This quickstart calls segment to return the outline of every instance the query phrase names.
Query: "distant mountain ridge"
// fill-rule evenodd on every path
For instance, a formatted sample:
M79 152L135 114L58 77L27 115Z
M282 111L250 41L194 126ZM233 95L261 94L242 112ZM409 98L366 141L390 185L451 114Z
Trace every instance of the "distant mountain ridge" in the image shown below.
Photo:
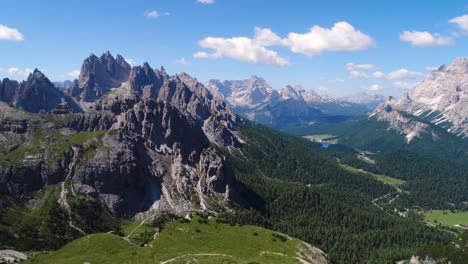
M273 88L261 77L253 76L245 80L209 80L205 84L208 90L215 96L223 99L234 108L237 112L251 120L272 126L278 128L282 128L287 126L308 125L313 123L328 116L341 115L363 115L368 111L374 109L377 105L385 100L385 97L381 95L373 95L362 93L348 97L338 98L331 98L319 95L314 90L306 89L299 85L293 86L288 85L283 88L278 90Z

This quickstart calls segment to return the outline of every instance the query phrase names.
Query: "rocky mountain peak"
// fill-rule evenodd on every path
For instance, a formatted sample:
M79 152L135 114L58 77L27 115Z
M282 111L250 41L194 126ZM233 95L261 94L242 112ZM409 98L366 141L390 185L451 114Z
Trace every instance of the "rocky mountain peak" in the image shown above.
M127 81L130 75L131 67L120 55L117 55L117 59L113 57L109 50L98 58L96 55L92 54L83 61L78 81L73 83L69 90L70 95L80 101L93 102L113 88L119 87L122 83Z
M152 98L156 97L158 93L161 86L162 86L165 79L162 75L157 75L156 73L146 61L142 66L137 66L132 68L130 74L128 82L128 86L131 91L135 92L144 98Z
M301 86L297 87L297 86L293 88L292 86L288 85L286 87L282 88L279 92L282 98L286 100L290 99L297 100L303 100L305 99L301 96L304 91Z
M42 111L51 111L58 106L61 108L68 107L67 101L72 101L63 92L56 88L52 82L39 70L35 69L29 76L27 80L21 83L17 88L12 104L27 111L35 113ZM80 111L78 107L72 104L70 111Z
M468 72L468 58L456 58L453 62L447 65L443 65L436 71L442 71L454 74L467 74Z
M403 95L400 99L396 99L391 102L393 108L427 119L433 123L442 127L457 135L465 137L468 136L468 58L459 58L447 65L443 65L437 70L431 72L407 94Z
M67 92L72 95L73 99L53 85L47 77L38 70L34 71L25 82L19 83L4 79L0 84L0 95L7 99L12 98L8 103L34 113L46 111L58 115L80 112L73 115L61 116L67 119L62 122L27 122L32 118L36 120L45 120L43 115L26 114L21 116L20 125L8 126L11 131L31 132L23 137L34 136L38 128L53 131L63 128L73 134L85 131L104 133L99 144L85 158L83 148L65 144L63 152L54 151L58 161L50 162L50 157L37 155L34 161L13 169L0 166L0 182L14 174L16 179L3 191L10 193L20 193L26 190L38 190L47 185L64 181L67 174L73 188L79 193L95 197L116 214L133 215L141 212L162 210L176 212L189 211L195 208L209 209L208 198L223 204L235 194L231 187L234 182L234 177L220 151L212 147L214 145L231 149L240 147L242 143L237 134L237 117L223 101L214 99L206 88L194 78L185 73L169 77L164 68L153 70L148 63L130 69L122 56L114 58L109 51L99 57L92 55L84 60L79 80L75 80ZM186 198L187 193L197 194L199 205ZM92 106L81 111L76 102ZM57 132L57 138L70 136ZM14 87L15 94L4 93ZM2 103L3 108L12 109L9 105ZM72 160L83 160L78 164ZM28 160L26 155L20 160ZM48 148L47 143L40 147Z

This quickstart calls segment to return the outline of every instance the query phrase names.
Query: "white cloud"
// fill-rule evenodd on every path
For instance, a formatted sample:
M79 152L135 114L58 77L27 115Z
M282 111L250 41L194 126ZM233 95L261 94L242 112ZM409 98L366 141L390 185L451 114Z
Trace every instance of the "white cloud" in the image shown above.
M180 58L175 61L177 63L175 64L184 65L188 65L188 64L187 60L183 57L181 58Z
M28 68L22 69L15 67L11 67L9 68L0 68L0 72L10 75L13 75L26 77L33 72L33 69Z
M10 28L6 26L0 24L0 40L20 41L24 40L23 34L16 29Z
M125 60L129 65L133 67L134 65L135 67L136 63L133 59L129 58L125 58Z
M397 81L392 84L395 88L408 90L412 88L414 85L414 84L406 82L401 81Z
M436 70L439 68L434 66L433 66L429 66L424 69L428 72L431 72Z
M170 13L168 12L160 13L156 10L151 10L153 11L146 11L144 15L148 18L157 18L163 16L170 16Z
M466 33L468 33L468 15L464 15L462 16L456 17L449 20L449 23L451 23L455 24L460 28Z
M74 71L67 72L67 75L71 77L79 77L80 73L80 70L72 70Z
M289 33L287 39L288 45L293 52L310 56L317 55L324 51L356 51L369 49L374 46L374 41L370 36L366 35L360 31L355 29L352 25L346 22L337 22L331 29L321 27L317 25L313 26L308 33L303 34L297 33Z
M146 17L152 18L156 18L160 16L159 12L155 10L151 10L153 11L147 11L145 14Z
M448 37L441 36L437 33L433 34L430 33L425 31L424 32L420 31L404 31L400 36L400 41L405 42L409 42L414 46L422 47L433 46L443 46L450 45L454 43L454 41L452 38Z
M364 70L375 69L376 67L375 65L371 64L355 64L350 62L346 64L346 68L348 71L357 70Z
M287 41L281 38L269 28L265 28L255 27L255 32L254 39L257 44L263 46L287 45Z
M326 81L329 83L342 83L346 80L339 78L334 78L336 79L330 79Z
M215 2L215 0L197 0L198 3L207 4L214 4Z
M410 71L406 69L401 69L390 72L386 76L386 78L391 80L398 79L403 79L414 78L422 75L421 73L417 72Z
M194 53L194 58L214 58L216 59L225 57L256 64L265 65L285 66L289 64L288 60L282 57L275 51L268 49L261 45L254 39L244 37L224 38L208 37L198 42L202 48L208 49L212 49L213 53L201 52Z
M372 77L378 79L387 79L391 80L400 79L408 79L417 77L423 75L419 72L414 72L403 68L387 73L389 74L386 74L380 71L377 71L372 73Z
M330 29L324 28L317 26L313 26L309 32L304 34L294 33L289 33L287 38L282 38L268 28L263 28L255 27L255 33L253 38L243 37L222 38L216 37L208 37L199 41L199 45L203 48L212 49L212 53L201 51L194 54L194 58L221 58L226 57L257 64L263 64L280 66L284 66L289 64L288 60L282 57L276 52L266 47L273 46L283 46L287 47L293 52L310 56L319 54L324 51L355 51L367 49L374 45L372 38L362 33L346 22L338 22Z
M375 84L371 85L363 88L366 90L371 91L379 91L385 88L381 85L377 84Z
M379 78L377 79L385 78L386 78L386 77L385 73L384 73L380 71L375 71L377 72L373 72L372 75L374 78Z
M365 73L360 71L352 70L348 73L349 78L358 79L367 79L369 77L368 74Z

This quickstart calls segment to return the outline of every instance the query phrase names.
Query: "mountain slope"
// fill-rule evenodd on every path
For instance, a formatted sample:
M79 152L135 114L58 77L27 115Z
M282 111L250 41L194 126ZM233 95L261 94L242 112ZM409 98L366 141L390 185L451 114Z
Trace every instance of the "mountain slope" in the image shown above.
M423 81L418 84L407 94L398 99L390 99L387 103L397 110L403 111L427 120L447 130L452 133L462 137L468 136L468 58L458 58L450 64L441 66L438 70L432 71Z
M310 263L319 264L328 263L327 256L322 252L306 243L266 229L250 226L228 225L221 219L213 219L208 220L196 217L190 221L183 219L167 223L161 228L155 227L153 224L147 227L147 232L153 234L155 230L162 229L154 240L144 247L133 246L122 238L112 234L93 234L72 242L56 252L31 258L27 263L82 263L86 262L93 263L97 262L102 263L184 263L188 262L215 263L227 262L236 263L256 262L261 263Z

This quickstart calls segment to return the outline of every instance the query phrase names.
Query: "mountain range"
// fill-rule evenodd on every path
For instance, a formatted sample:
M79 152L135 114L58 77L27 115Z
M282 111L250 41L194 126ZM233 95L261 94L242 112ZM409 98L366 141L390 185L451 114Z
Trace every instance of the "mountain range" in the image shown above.
M290 126L310 125L320 120L323 122L329 117L338 116L349 116L362 115L373 109L379 104L385 100L385 96L379 95L360 93L348 97L336 98L321 96L312 90L303 89L299 84L294 87L288 86L278 90L273 88L263 79L257 76L253 76L246 80L233 80L229 81L211 80L207 81L205 85L210 92L216 97L224 99L235 111L251 120L277 128L283 129Z
M25 251L59 251L37 256L40 263L79 261L88 262L80 256L95 256L97 249L108 243L115 254L99 255L110 264L116 257L134 260L134 255L149 256L156 254L161 261L201 255L220 261L236 259L244 261L268 259L271 263L297 262L306 263L384 263L408 258L421 246L433 243L447 244L455 238L451 233L427 225L409 216L416 209L462 209L466 207L466 165L455 158L452 149L459 149L460 138L435 124L394 108L391 97L368 116L369 108L382 100L381 96L363 94L341 99L330 99L298 86L275 90L262 79L255 76L245 81L209 81L205 85L186 73L169 75L163 67L154 70L148 63L132 67L119 54L115 57L107 52L98 57L92 54L83 61L79 78L64 87L54 84L39 70L34 70L24 82L2 79L0 86L0 247ZM249 120L259 121L274 127L314 126L340 116L340 111L349 113L338 124L347 126L346 137L336 134L339 144L324 147L308 140L278 132ZM427 135L447 143L448 160L435 160L426 141L419 143L418 138ZM208 239L221 239L232 248L230 256L216 247L200 247L210 252L201 252L193 245L212 243ZM353 135L362 140L384 135L385 139L360 150L352 144L359 143ZM249 248L233 246L230 241L239 241L238 233L253 235ZM159 252L165 246L171 246L165 260ZM400 145L387 133L395 133L404 144ZM389 142L397 149L390 153L384 146ZM422 151L415 152L405 146L414 144ZM219 237L218 227L226 237ZM182 232L175 239L173 232ZM257 252L260 245L268 247ZM255 225L265 230L243 225ZM463 87L454 89L462 93Z

